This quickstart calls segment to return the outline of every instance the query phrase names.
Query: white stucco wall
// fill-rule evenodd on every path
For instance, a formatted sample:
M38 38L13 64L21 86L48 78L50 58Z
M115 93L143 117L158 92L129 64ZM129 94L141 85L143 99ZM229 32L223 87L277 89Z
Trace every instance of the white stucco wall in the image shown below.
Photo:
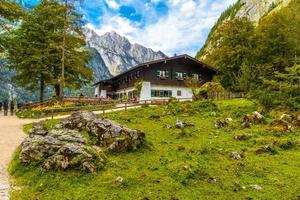
M101 90L100 92L100 96L98 97L103 98L107 98L107 91L105 90Z
M96 85L95 88L95 96L99 97L100 96L99 85Z
M172 91L172 97L174 97L178 99L191 99L193 98L193 94L191 89L186 87L169 86L155 85L151 85L151 89L149 92L150 94L151 99L166 99L166 97L151 97L151 90L170 90ZM181 92L181 96L177 96L177 91L180 90Z
M150 100L151 98L151 83L149 82L143 82L143 83L140 96L140 100L142 101L146 100Z

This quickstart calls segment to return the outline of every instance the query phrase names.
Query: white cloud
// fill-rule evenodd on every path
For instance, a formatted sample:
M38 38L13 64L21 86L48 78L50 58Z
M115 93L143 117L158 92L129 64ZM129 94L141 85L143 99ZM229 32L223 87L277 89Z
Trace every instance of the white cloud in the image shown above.
M115 9L115 10L119 9L120 6L119 5L115 0L106 0L106 2L111 9Z
M160 50L169 55L170 56L175 53L180 54L186 53L194 56L206 39L208 30L212 27L219 16L227 7L237 0L219 0L218 3L210 3L206 0L168 0L169 11L166 16L151 21L151 17L147 18L146 25L141 27L140 24L131 21L118 15L112 15L106 14L99 20L102 21L100 27L95 31L100 35L110 31L114 31L128 38L131 42L138 43L151 48L157 51ZM145 13L152 16L151 11L147 6ZM150 2L157 2L160 0L153 0ZM126 2L135 0L122 0Z

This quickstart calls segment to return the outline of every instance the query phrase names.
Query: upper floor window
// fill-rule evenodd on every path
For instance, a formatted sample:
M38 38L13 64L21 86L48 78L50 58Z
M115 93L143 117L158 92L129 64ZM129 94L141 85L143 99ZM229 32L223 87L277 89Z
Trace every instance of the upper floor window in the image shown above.
M184 72L175 72L175 78L178 80L186 80L187 76L188 75Z
M199 74L192 74L192 79L197 80L199 80Z
M165 70L159 70L156 72L156 76L161 79L165 79L169 77L169 71Z

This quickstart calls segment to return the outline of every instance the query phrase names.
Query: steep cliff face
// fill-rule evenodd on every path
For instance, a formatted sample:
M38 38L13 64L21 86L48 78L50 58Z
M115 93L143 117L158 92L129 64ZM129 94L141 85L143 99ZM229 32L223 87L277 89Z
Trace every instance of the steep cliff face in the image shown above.
M115 32L109 32L101 36L91 29L85 28L84 31L86 36L86 40L88 45L93 51L92 55L93 59L90 63L93 66L96 78L99 80L107 78L111 76L115 76L141 63L166 57L166 55L161 52L156 52L149 48L147 48L138 44L131 44L127 38L121 36Z
M289 0L238 0L235 4L228 8L221 16L215 25L212 29L209 35L205 44L199 52L197 53L196 58L200 60L205 60L205 59L209 53L210 54L214 49L217 44L218 46L218 42L212 42L211 39L218 31L218 29L225 21L236 18L240 18L245 17L247 18L255 24L258 24L261 18L269 14L270 13L275 11L286 5L291 1Z

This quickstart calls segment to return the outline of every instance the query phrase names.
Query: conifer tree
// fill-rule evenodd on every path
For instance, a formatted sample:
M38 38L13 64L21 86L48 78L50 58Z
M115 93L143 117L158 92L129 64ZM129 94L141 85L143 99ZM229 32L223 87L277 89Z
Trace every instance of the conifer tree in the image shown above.
M7 39L7 31L8 33L12 26L12 23L21 18L25 13L23 9L16 3L14 1L6 0L0 0L0 53L4 51L6 49Z
M16 75L14 79L19 85L28 89L33 90L39 86L41 93L41 101L43 96L43 88L47 85L52 85L55 91L56 96L59 97L60 93L61 69L61 53L64 29L64 12L65 6L54 0L42 0L41 3L34 8L23 21L19 28L14 33L12 40L12 47L10 53L13 66L16 70ZM69 11L66 24L67 30L65 37L66 42L65 49L65 83L68 88L80 88L81 85L89 82L92 77L92 72L86 65L89 59L89 52L86 50L84 37L81 30L81 25L80 16L73 10Z
M239 84L239 80L241 73L241 66L251 60L252 56L254 29L253 25L246 17L241 19L236 19L225 22L218 30L217 34L212 38L213 41L219 43L217 47L210 56L209 55L205 61L218 68L221 72L219 79L220 82L224 88L233 91L240 90Z

